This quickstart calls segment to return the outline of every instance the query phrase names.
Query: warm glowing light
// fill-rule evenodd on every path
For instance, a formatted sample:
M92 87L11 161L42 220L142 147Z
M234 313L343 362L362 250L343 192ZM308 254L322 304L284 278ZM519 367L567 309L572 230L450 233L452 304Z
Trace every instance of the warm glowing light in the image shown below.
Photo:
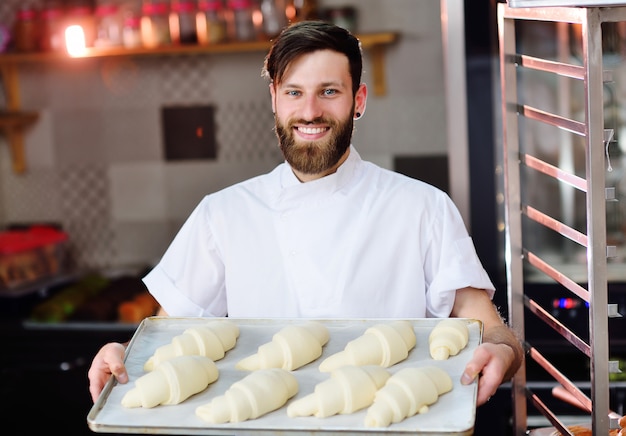
M65 39L66 47L67 51L70 56L80 56L86 54L86 48L85 37L83 29L80 25L71 25L66 28L65 33Z
M254 10L252 13L252 20L254 25L257 29L261 27L263 22L263 16L261 11L259 10Z

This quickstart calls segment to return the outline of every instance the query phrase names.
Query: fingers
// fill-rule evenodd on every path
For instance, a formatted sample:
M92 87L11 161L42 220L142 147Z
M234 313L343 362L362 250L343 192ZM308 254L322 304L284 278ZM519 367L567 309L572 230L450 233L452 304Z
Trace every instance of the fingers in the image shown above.
M463 385L467 385L471 383L478 377L481 372L488 364L491 357L487 350L485 350L485 343L476 348L472 358L468 363L465 368L461 378L461 382Z
M125 349L124 345L117 343L110 343L103 346L98 352L94 358L91 366L88 372L89 386L89 391L93 401L97 401L105 385L113 374L119 383L124 383L128 382L128 375L123 360Z
M486 403L497 390L501 383L507 368L502 357L498 356L499 347L507 345L501 345L485 343L477 347L471 359L466 366L461 377L461 384L466 385L472 383L478 378L478 386L476 402L478 406Z
M100 381L93 378L91 374L91 370L90 369L89 376L89 392L91 396L93 402L95 403L99 397L102 390L104 386L104 384L100 382Z
M492 377L490 372L486 372L481 375L478 381L478 389L476 401L478 407L488 402L491 396L495 394L500 384L499 378Z

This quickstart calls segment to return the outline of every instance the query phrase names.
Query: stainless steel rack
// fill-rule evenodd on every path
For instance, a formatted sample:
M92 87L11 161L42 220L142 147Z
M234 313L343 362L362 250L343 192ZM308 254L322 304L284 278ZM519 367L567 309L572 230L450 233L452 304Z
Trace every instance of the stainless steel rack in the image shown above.
M572 395L591 416L591 427L594 435L608 435L610 428L616 428L618 416L609 409L609 373L620 371L616 363L609 360L608 317L618 316L617 307L608 302L607 260L616 249L606 243L606 202L613 199L613 190L606 187L605 173L606 169L605 150L613 132L604 125L603 85L612 78L609 72L605 72L603 64L602 23L626 21L626 7L563 7L519 8L500 3L498 7L498 19L503 141L503 158L506 237L505 241L509 314L509 321L524 341L525 314L557 332L574 347L589 358L591 393L590 398L529 343L525 342L527 350L526 359L533 359ZM520 118L549 125L582 139L584 143L585 174L581 177L520 148ZM516 23L523 20L552 22L558 25L580 25L580 64L571 62L566 56L550 60L517 52ZM527 171L538 172L560 184L566 184L585 194L586 210L586 230L578 230L559 217L553 217L526 203L524 177ZM523 84L518 81L520 70L531 70L554 75L557 81L582 81L583 96L582 121L575 120L566 111L556 114L522 103ZM578 336L525 293L526 274L529 269L547 276L589 305L589 340ZM529 221L581 246L586 250L586 283L577 282L527 246L523 223ZM563 434L572 434L562 422L527 385L525 364L512 380L513 424L516 436L527 434L527 407L534 406Z

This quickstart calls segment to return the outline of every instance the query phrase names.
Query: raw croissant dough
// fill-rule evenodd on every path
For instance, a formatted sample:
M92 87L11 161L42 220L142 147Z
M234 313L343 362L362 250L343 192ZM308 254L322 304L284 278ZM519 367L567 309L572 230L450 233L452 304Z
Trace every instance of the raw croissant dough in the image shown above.
M467 345L469 338L469 330L465 321L459 319L449 318L441 321L434 327L429 336L429 349L431 357L436 360L444 360L459 353Z
M239 335L239 327L231 321L227 320L213 320L204 325L186 329L182 334L174 337L170 343L157 348L154 354L148 359L144 365L144 371L151 371L160 363L176 356L187 355L199 355L207 357L214 361L220 360L225 356L225 352L233 348Z
M367 329L363 335L349 342L343 350L328 357L320 363L319 370L323 372L328 372L345 365L379 365L385 367L389 367L407 358L409 351L416 346L416 336L411 322L403 319L385 324L377 324Z
M386 427L393 423L399 422L418 413L427 413L429 405L435 403L441 395L452 390L452 381L448 373L439 367L431 366L427 367L415 367L403 368L389 378L384 386L376 393L373 404L368 408L365 419L365 427Z
M257 418L281 407L293 396L298 392L298 383L296 378L290 371L280 368L269 368L254 371L242 379L232 384L224 395L216 397L209 403L196 408L196 415L205 421L215 424L230 422L235 423Z
M312 393L291 403L287 408L287 416L292 417L313 415L319 418L323 418L337 414L349 414L362 409L372 404L376 391L382 387L390 376L389 370L377 365L358 366L348 365L339 368L331 372L330 378L316 385Z
M274 335L271 341L258 347L257 353L240 360L236 365L236 369L247 370L253 370L269 368L280 368L288 370L294 370L317 359L322 353L322 347L329 341L329 333L327 327L317 321L311 321L304 324L286 326Z
M135 382L135 387L126 393L120 402L124 407L131 408L138 407L151 408L161 404L179 404L191 396L206 389L209 384L217 380L219 374L218 369L214 362L209 357L197 356L178 356L161 363L152 371L138 378Z

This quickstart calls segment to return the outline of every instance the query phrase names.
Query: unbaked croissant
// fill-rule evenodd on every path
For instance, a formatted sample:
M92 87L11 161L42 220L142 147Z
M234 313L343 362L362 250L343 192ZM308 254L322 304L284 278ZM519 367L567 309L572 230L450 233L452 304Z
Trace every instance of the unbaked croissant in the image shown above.
M429 405L435 403L441 395L452 390L452 380L446 371L438 367L430 366L426 367L410 367L401 369L390 377L382 388L376 393L373 404L368 408L365 419L365 427L386 427L393 423L399 422L418 413L427 413Z
M372 404L376 391L384 385L390 375L387 369L377 365L357 366L350 365L341 367L331 372L330 378L321 382L315 386L314 392L289 404L287 411L288 417L307 416L313 416L323 418L337 414L349 414L362 409Z
M381 323L368 328L363 335L349 342L343 350L328 357L320 363L319 370L323 372L328 372L345 365L379 365L385 367L389 367L407 358L409 351L416 346L416 336L411 322L404 320L398 320L388 323Z
M219 373L218 368L212 360L206 357L194 355L196 356L178 356L161 363L152 371L138 378L135 382L135 387L128 391L121 400L121 404L125 407L130 408L138 407L151 408L161 404L168 405L179 404L191 396L206 389L209 384L217 380Z
M465 321L453 318L449 318L442 320L434 327L429 336L429 349L431 357L436 360L444 360L459 353L467 345L469 338L469 330Z
M222 359L225 355L225 353L235 346L239 333L239 327L234 322L227 320L213 320L203 325L188 328L180 335L174 337L169 344L164 345L156 349L155 353L148 359L144 365L144 371L152 371L159 363L176 356L187 355L199 355L207 357L214 361Z
M310 321L299 325L289 325L283 328L273 336L271 341L259 346L256 353L241 360L236 365L236 369L247 370L252 370L268 368L282 368L288 370L294 370L317 359L322 353L322 347L329 341L329 333L327 327L317 321Z
M269 368L254 371L242 379L232 384L230 388L221 396L213 398L211 402L196 408L196 415L205 421L215 424L230 422L235 423L257 418L281 407L293 396L298 392L298 382L296 378L290 371L279 368Z

